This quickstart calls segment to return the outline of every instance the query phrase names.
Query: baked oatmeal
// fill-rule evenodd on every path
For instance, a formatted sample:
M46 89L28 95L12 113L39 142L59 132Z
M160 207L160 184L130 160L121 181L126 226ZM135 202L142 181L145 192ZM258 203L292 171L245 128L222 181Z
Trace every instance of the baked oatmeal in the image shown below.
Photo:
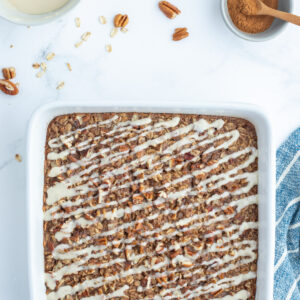
M57 116L48 127L45 151L44 220L45 285L48 300L69 299L99 300L106 299L255 299L256 287L256 271L258 250L257 139L254 126L245 119L200 115L143 113L110 113L90 114L86 113Z

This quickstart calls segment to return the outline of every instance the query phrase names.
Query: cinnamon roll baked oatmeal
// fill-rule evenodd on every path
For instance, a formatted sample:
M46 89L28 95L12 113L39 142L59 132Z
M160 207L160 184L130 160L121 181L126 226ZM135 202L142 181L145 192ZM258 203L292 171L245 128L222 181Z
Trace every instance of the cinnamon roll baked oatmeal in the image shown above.
M255 299L256 287L256 270L258 250L257 139L254 126L245 119L198 115L143 113L106 113L92 114L86 113L59 116L52 120L48 128L45 153L44 214L44 238L45 280L47 300L78 299L90 300L111 299L227 299Z

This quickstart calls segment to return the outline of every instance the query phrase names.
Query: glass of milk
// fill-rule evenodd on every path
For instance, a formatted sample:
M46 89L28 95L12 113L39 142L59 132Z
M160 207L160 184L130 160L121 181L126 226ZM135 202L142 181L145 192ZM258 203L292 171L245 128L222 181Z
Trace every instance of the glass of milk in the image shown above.
M49 22L63 15L69 11L81 1L79 0L0 0L0 16L8 20L18 24L29 25L37 25Z

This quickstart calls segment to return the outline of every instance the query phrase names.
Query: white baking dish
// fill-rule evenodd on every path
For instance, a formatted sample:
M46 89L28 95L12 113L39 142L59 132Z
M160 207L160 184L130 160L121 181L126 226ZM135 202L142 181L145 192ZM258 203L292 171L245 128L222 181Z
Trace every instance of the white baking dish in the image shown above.
M181 106L172 105L163 107L157 106L153 107L144 105L140 105L136 106L132 104L124 106L92 103L93 104L81 103L52 103L39 109L34 114L29 125L28 139L27 176L28 224L29 242L29 277L31 296L30 300L45 300L44 273L43 242L43 213L42 208L43 204L44 150L47 126L52 119L56 116L69 113L80 112L89 112L93 113L108 112L149 112L199 114L232 116L244 118L253 123L256 129L258 137L259 163L259 252L257 286L256 300L273 300L273 271L275 231L275 153L271 133L271 127L269 122L265 115L254 106L238 104L211 104L189 105L185 104Z

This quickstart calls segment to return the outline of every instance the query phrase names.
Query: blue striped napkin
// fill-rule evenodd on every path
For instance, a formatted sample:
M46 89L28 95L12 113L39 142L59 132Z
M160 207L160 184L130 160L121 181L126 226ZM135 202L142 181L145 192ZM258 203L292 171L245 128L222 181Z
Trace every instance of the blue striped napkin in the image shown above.
M276 176L277 182L276 205L276 248L275 259L274 282L274 300L300 300L300 254L299 250L300 242L300 128L298 128L281 146L277 151L277 171Z

